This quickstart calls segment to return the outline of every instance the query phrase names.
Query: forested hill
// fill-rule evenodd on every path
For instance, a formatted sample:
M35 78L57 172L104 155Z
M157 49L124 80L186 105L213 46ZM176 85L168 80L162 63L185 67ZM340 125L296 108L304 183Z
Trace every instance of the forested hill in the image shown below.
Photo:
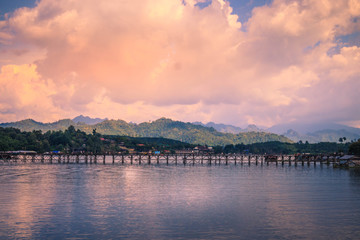
M194 144L209 145L209 146L233 144L249 144L259 142L279 141L282 142L292 142L288 138L276 134L261 132L250 132L234 134L228 133L222 133L217 131L213 128L204 127L202 126L164 118L161 118L152 122L146 122L138 124L128 123L122 120L106 120L100 123L93 125L89 125L82 123L76 123L69 119L62 120L52 123L41 123L30 119L17 122L0 124L0 127L12 127L17 128L23 131L42 130L43 132L51 130L66 130L70 125L87 133L92 133L94 128L99 134L139 137L160 137L172 139Z
M31 119L26 119L16 122L4 123L0 123L0 127L11 127L19 129L22 131L26 131L41 130L42 132L60 130L64 130L71 126L71 125L75 127L78 125L76 123L69 119L65 119L61 120L51 123L43 123L35 121Z

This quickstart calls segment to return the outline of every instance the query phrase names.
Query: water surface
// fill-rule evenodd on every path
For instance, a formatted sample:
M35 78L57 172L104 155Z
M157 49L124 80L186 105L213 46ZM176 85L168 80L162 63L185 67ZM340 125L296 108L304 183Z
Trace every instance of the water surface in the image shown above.
M118 238L145 239L310 239L357 239L360 235L360 173L350 170L334 169L330 166L322 165L312 166L239 166L189 166L143 165L139 166L67 164L26 164L0 164L0 239L114 239Z

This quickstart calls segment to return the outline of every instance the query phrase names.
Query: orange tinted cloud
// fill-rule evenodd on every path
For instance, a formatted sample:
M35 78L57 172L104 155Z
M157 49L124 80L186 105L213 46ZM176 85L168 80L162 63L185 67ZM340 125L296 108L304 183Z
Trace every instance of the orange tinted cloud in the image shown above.
M39 89L48 93L40 95L32 93L37 89L30 88L14 89L16 93L12 100L2 99L2 120L11 120L39 116L24 110L34 108L40 102L48 103L38 107L39 111L51 109L52 115L42 114L48 121L60 116L69 117L82 113L94 116L140 121L166 116L188 121L213 121L237 124L255 123L265 125L296 119L322 118L341 121L355 121L360 119L360 113L353 112L355 89L349 86L359 86L359 48L355 46L342 46L337 37L359 31L359 22L354 19L360 16L359 1L320 1L310 0L298 1L276 0L270 5L255 8L250 19L245 23L237 22L238 16L233 14L229 2L222 0L213 0L210 5L202 9L196 6L199 1L134 0L128 1L63 0L59 1L42 0L32 9L26 8L18 9L0 24L0 36L1 50L7 52L6 59L2 59L2 85L23 77L25 82L29 81L25 73L19 77L6 73L9 64L30 63ZM18 49L26 49L22 59L11 53ZM339 50L333 54L328 53L335 48ZM334 98L334 89L338 90ZM341 117L336 113L342 111ZM29 71L23 67L21 71Z

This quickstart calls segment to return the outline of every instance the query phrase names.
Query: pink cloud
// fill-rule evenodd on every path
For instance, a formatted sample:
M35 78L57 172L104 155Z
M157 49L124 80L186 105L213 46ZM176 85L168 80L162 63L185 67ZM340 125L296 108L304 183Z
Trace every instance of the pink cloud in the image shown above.
M13 90L20 93L9 99L3 98L1 119L5 120L35 115L23 109L36 107L45 110L52 109L53 114L45 117L48 121L60 116L69 116L84 113L95 116L136 120L165 116L187 121L213 121L237 124L255 123L267 125L294 120L326 117L335 121L359 121L359 113L354 113L356 89L349 86L358 85L359 69L359 50L358 46L346 47L337 42L337 37L359 31L359 22L353 20L360 15L359 1L354 0L344 1L298 1L276 0L270 5L255 8L248 22L241 24L226 0L215 0L207 7L201 9L195 4L202 1L175 1L159 0L105 1L86 0L81 2L70 0L55 1L41 0L33 9L23 8L16 11L0 24L0 43L7 42L0 49L7 51L6 59L1 59L0 65L3 65L1 87L18 78L5 72L9 65L30 63L38 86L46 86L40 90L52 93L23 100L19 94L32 95L33 88ZM330 56L327 51L337 46L340 52ZM22 57L16 55L20 50L25 51ZM52 84L49 91L45 83L50 81ZM336 96L332 95L331 89L337 89ZM39 100L49 104L38 106ZM21 75L26 83L29 79ZM7 114L13 111L17 116ZM342 116L336 116L341 110ZM30 70L23 67L21 71Z

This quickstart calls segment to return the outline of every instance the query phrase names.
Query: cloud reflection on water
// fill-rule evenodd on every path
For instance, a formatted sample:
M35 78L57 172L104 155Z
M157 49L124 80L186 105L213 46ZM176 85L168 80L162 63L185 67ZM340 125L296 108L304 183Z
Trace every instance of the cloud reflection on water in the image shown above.
M72 237L85 238L133 238L137 239L202 238L302 238L353 237L360 233L354 220L360 218L360 205L357 200L360 196L359 185L353 184L355 177L349 177L349 172L326 167L322 168L310 166L299 167L279 166L165 166L145 165L137 166L107 165L29 165L1 166L0 183L0 238L68 238ZM340 223L342 231L338 228Z

